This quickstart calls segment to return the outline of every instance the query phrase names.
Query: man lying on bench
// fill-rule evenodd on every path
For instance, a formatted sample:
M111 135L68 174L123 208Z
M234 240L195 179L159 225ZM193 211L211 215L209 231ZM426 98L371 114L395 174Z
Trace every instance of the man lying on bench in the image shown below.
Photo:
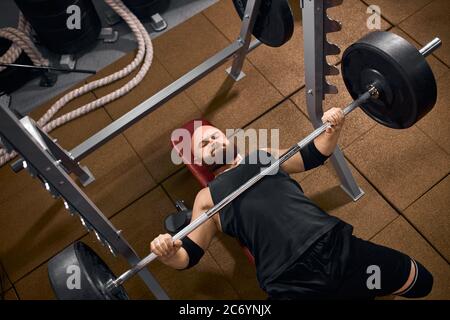
M255 259L257 275L260 286L272 299L343 298L371 299L377 296L393 294L414 298L426 296L432 289L433 277L420 263L398 251L360 239L352 235L352 226L327 213L305 196L299 184L288 175L312 169L323 164L335 149L344 123L344 116L341 109L334 108L324 113L322 121L331 123L332 127L283 164L276 174L267 176L237 198L220 212L202 225L183 240L174 241L169 234L161 235L152 241L150 247L162 263L177 269L187 269L197 264L217 232L223 232L237 239L249 249ZM266 159L275 159L286 150L259 150L244 157L237 153L229 163L215 165L210 163L218 151L235 151L235 147L220 130L212 126L203 125L196 129L192 137L192 151L195 157L212 166L215 178L197 194L193 207L192 220L212 207L268 165ZM380 280L369 279L374 271L378 270Z

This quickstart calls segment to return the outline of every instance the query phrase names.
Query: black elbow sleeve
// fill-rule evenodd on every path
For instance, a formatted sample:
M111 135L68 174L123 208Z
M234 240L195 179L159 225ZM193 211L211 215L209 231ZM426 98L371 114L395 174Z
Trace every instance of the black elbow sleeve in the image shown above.
M182 246L186 251L188 255L189 259L189 261L188 266L184 269L188 269L196 265L200 260L204 254L204 250L198 245L188 237L186 236L182 241Z
M312 141L309 143L303 148L300 151L304 165L305 171L307 171L317 167L324 164L325 162L329 157L322 154L316 147L314 143L314 141Z

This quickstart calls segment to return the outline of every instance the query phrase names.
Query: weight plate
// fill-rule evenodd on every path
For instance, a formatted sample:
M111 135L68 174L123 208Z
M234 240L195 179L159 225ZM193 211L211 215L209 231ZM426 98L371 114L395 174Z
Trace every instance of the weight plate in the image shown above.
M286 0L261 0L261 5L257 15L252 34L263 43L272 47L277 47L281 46L291 39L294 29L294 19L292 11L288 1ZM245 11L247 0L233 0L234 5L241 19L243 18Z
M30 69L20 68L8 67L0 72L0 93L3 92L9 94L15 91L21 87L27 82L33 78L35 73ZM11 41L6 39L0 38L0 56L4 54L11 46ZM31 65L33 63L26 54L22 52L14 63L19 64Z
M105 290L108 281L116 278L112 272L102 259L88 246L81 242L76 242L68 247L51 259L48 263L48 274L52 288L57 298L61 300L126 300L128 297L123 287L119 287L115 295Z
M437 96L436 82L431 69L425 59L416 48L403 38L393 33L377 31L370 33L352 45L344 52L342 60L342 71L344 82L351 96L355 99L365 92L370 84L375 84L381 94L379 99L373 99L361 106L365 113L378 122L386 126L399 129L411 127L432 109L436 102Z
M58 15L66 11L68 7L72 5L76 5L80 7L81 11L85 11L86 5L92 4L91 0L14 0L16 4L22 12L27 18L30 16L36 16L45 17L49 16Z
M125 5L140 19L149 19L153 15L157 13L161 14L166 11L169 7L171 2L170 0L124 0Z
M66 12L66 10L62 10L59 14L48 16L33 15L27 14L26 18L30 23L34 29L43 30L52 30L56 28L60 29L63 28L67 28L66 25L68 19L71 15ZM82 21L86 15L91 10L80 10L81 17Z
M63 34L65 39L64 40L68 38L71 39L78 37L89 29L92 29L92 25L99 24L101 23L97 14L96 11L89 10L81 12L80 23L80 29L69 29L67 26L67 20L70 16L66 13L62 14L64 15L41 19L37 19L33 18L30 22L36 32L41 38L46 36L55 40L55 35Z
M56 53L63 54L71 54L78 53L91 47L97 42L99 34L101 30L101 23L98 16L95 12L94 14L87 24L88 19L83 22L86 27L82 27L81 30L62 30L51 32L45 32L41 34L38 34L40 42L50 50Z

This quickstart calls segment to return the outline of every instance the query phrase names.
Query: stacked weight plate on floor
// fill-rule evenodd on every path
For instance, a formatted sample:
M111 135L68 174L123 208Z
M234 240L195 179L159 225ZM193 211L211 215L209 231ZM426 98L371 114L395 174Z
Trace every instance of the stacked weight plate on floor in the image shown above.
M345 108L353 110L361 103L364 111L371 117L383 125L394 128L407 128L419 120L432 109L436 100L436 83L432 72L423 55L407 41L396 35L388 32L375 32L366 36L348 48L344 54L342 66L344 81L353 98L358 99ZM85 244L75 243L53 258L48 265L48 272L51 283L57 297L61 299L114 299L127 298L121 283L128 279L156 258L154 254L149 255L140 262L130 270L116 278L95 252L89 249ZM67 270L72 265L79 266L83 285L81 290L74 290L68 291L67 284L71 275ZM230 202L216 204L215 208L208 209L204 222L220 210L220 206L224 207L246 190L241 186L227 196ZM191 232L193 227L201 225L197 220L173 236L181 238ZM310 135L293 147L299 147ZM298 153L287 151L291 156ZM254 176L249 181L258 181Z
M101 24L100 19L91 0L15 0L16 4L30 23L37 34L39 42L53 52L61 54L71 54L79 52L88 48L96 42L101 29ZM76 12L67 9L71 6L77 6L80 10L80 28L69 29L67 23L73 21L72 15Z
M140 19L144 20L148 19L153 15L157 13L161 14L166 11L169 7L171 2L170 0L123 0L124 4Z
M20 88L22 86L33 77L33 71L29 69L23 68L6 67L3 71L0 71L0 94L5 93L9 94ZM11 45L11 41L6 39L0 38L0 57L9 49ZM19 64L25 64L29 65L33 63L23 51L14 63Z
M281 46L291 39L294 29L294 19L292 11L288 1L286 0L261 0L260 8L257 11L257 15L252 34L263 43L272 47L279 47ZM244 17L247 0L233 0L233 3L237 12L241 19Z

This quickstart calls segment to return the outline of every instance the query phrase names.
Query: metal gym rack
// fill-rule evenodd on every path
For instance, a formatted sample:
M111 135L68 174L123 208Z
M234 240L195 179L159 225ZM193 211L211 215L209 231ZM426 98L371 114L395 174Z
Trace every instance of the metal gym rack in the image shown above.
M261 0L248 0L238 38L227 47L178 79L70 151L64 150L47 134L40 129L28 115L20 119L9 108L9 96L0 96L0 137L3 144L9 152L15 150L22 158L11 166L15 172L26 168L31 175L42 180L44 186L53 196L62 198L66 209L79 216L83 225L94 232L97 237L114 255L121 254L131 266L135 265L140 259L136 252L121 234L102 213L70 176L71 173L75 174L83 185L90 183L95 179L88 169L78 164L82 159L138 121L162 105L167 101L205 76L231 58L233 58L232 67L226 71L236 82L244 77L242 69L247 54L261 44L258 40L251 41L251 33ZM325 94L338 92L335 88L326 82L325 76L340 73L337 69L326 62L326 56L341 52L338 47L327 42L326 33L340 31L340 23L327 18L326 9L341 4L343 0L299 0L302 9L304 38L305 88L308 113L315 127L321 126L322 104ZM358 200L364 193L357 185L339 148L337 148L332 158L332 162L344 189L354 201ZM139 274L156 299L169 299L167 294L148 269L144 268Z

